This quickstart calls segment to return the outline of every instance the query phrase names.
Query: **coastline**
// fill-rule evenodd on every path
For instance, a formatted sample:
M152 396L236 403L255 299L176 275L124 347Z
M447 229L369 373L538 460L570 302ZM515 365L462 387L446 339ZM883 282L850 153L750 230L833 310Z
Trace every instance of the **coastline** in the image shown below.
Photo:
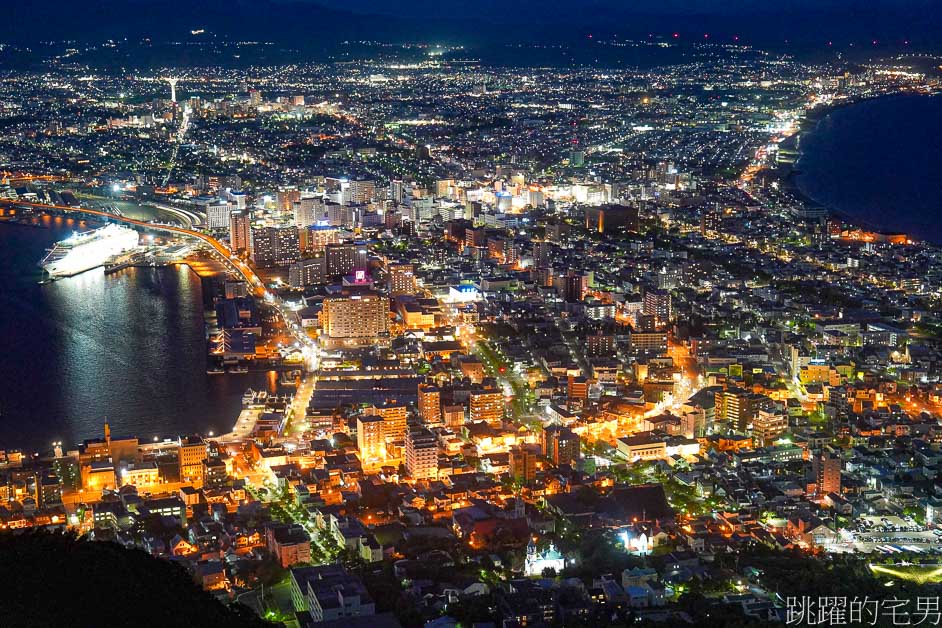
M165 421L173 413L170 407L154 410L143 428L131 415L102 410L100 419L108 418L115 433L123 437L137 437L143 444L156 435L160 440L180 434L199 434L205 437L212 432L223 433L233 430L241 410L241 399L247 389L263 390L271 379L270 371L281 371L281 366L267 365L263 368L253 368L245 373L226 372L218 376L205 373L205 366L193 367L196 383L205 377L205 386L200 383L195 387L204 389L197 393L191 391L182 393L202 410L211 410L213 415L203 415L194 410L177 421ZM61 422L44 421L35 423L12 393L0 389L0 415L12 437L4 439L3 446L7 451L47 453L49 442L60 441L71 450L87 439L99 437L98 413L93 417L81 413L61 416ZM18 257L23 266L8 265L7 273L19 275L21 283L9 291L19 301L28 300L28 308L54 328L64 323L53 316L39 313L37 304L28 299L34 290L59 292L67 282L60 285L37 287L39 276L31 257ZM0 241L9 246L6 236L46 239L53 237L42 233L55 229L67 229L64 224L54 225L38 219L34 222L14 219L0 219ZM188 259L176 265L155 267L162 271L154 286L170 285L167 279L175 276L174 266L185 266L187 273L199 284L206 269ZM205 309L198 304L200 325L193 325L192 339L198 342L190 353L205 354ZM99 283L94 271L90 271L90 279L77 275L72 284ZM93 389L80 387L88 382L82 381L71 386L80 396ZM134 299L147 299L151 292L137 284L134 288L141 293ZM13 425L35 425L17 435L12 433ZM14 307L8 320L10 324L17 318L19 310ZM135 363L119 354L114 358L118 362ZM158 391L160 399L169 400L173 395ZM180 317L176 315L165 320L179 324ZM140 381L147 380L145 372L137 374ZM81 335L91 337L83 326ZM68 398L62 397L60 405L65 405ZM112 351L113 347L105 347L105 353ZM162 357L150 361L159 363Z
M794 163L772 169L779 171L779 182L783 189L793 196L805 207L824 209L828 215L839 219L844 224L875 233L888 236L905 234L914 241L927 241L922 238L905 232L887 224L876 224L820 201L811 196L801 189L796 179L802 172L801 163L805 155L801 141L817 132L822 122L837 111L868 102L904 96L921 96L936 97L941 95L937 92L929 92L906 89L883 93L856 97L824 105L820 105L806 112L800 119L798 131L781 143L781 147L796 151L798 156Z

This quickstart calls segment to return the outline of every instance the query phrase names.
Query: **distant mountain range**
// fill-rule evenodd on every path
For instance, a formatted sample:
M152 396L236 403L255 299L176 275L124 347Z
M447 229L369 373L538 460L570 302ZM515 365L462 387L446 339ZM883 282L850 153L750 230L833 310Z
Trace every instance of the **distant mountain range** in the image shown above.
M590 35L632 37L678 32L684 37L702 37L705 32L720 40L736 35L758 45L823 45L826 41L843 42L853 41L912 42L911 46L942 47L942 3L937 0L646 0L332 0L303 1L295 0L83 0L70 2L63 0L7 0L0 23L0 41L27 43L48 40L74 39L87 41L149 37L157 41L189 38L192 30L204 29L217 37L271 41L303 49L329 47L344 39L376 39L386 41L441 41L484 47L496 43L577 41Z

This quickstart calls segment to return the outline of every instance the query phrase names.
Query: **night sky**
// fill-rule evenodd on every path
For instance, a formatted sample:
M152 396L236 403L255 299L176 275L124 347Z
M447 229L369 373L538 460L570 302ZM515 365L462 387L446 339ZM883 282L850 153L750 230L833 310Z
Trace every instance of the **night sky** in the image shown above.
M185 37L191 29L203 28L222 38L259 38L302 47L346 39L376 39L386 41L447 41L477 46L519 39L525 41L564 42L591 34L632 38L677 32L689 37L702 37L706 32L720 39L739 35L742 41L761 46L814 46L829 41L845 43L878 41L892 46L907 41L923 49L942 49L942 4L936 0L780 0L582 0L263 0L89 0L84 2L9 0L5 4L5 19L0 22L0 41L27 42L54 39L96 40L105 37L148 37L158 41Z

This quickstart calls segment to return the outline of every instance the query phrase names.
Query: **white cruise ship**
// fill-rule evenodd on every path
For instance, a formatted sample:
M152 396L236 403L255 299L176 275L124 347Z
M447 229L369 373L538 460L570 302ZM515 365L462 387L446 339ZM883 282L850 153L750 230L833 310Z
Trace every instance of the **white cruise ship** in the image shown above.
M57 243L40 262L40 266L48 273L51 278L69 277L103 265L110 257L137 247L139 242L139 234L135 230L115 224L109 224L98 229L81 233L77 232L68 238Z

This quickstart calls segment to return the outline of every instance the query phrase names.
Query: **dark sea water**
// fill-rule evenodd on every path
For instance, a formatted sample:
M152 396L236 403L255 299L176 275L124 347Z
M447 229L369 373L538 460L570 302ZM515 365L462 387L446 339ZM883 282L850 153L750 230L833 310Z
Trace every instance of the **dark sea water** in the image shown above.
M0 444L0 448L47 451L52 441L61 440L67 447L87 438L100 437L106 417L115 436L168 437L195 432L229 432L240 410L242 394L248 386L263 389L268 379L265 373L207 375L201 286L199 278L187 268L130 268L108 276L100 269L39 286L42 274L36 263L54 242L68 236L75 227L71 221L45 219L49 229L0 223Z
M797 185L803 193L824 205L877 228L899 231L942 244L942 96L898 95L863 102L836 110L821 121L815 130L802 138Z

